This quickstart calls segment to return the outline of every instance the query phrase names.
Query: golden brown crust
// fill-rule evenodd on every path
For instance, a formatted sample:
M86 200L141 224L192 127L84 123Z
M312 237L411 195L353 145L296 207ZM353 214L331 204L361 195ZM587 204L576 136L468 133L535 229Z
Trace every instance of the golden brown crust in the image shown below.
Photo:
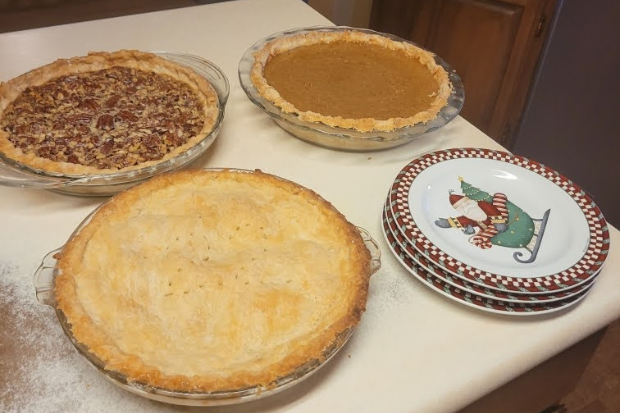
M91 72L118 67L123 67L140 70L158 75L166 75L189 86L196 94L202 104L202 109L205 120L200 132L183 145L176 148L160 159L143 162L137 165L118 169L104 169L67 162L58 162L38 156L33 153L25 153L11 142L7 132L0 129L0 151L5 156L29 167L45 172L70 175L99 174L106 174L139 169L154 165L175 157L203 140L212 130L216 123L220 111L217 94L208 81L190 69L153 54L132 50L122 50L114 52L92 52L87 55L68 59L61 59L14 78L5 83L0 83L0 121L8 106L28 87L43 85L51 80L71 74Z
M120 372L130 379L163 389L206 392L238 389L250 386L267 386L313 359L322 360L326 349L343 338L339 334L356 325L365 309L370 271L370 256L357 229L330 204L312 191L280 178L259 172L207 171L193 170L163 175L114 197L95 213L90 221L63 248L58 265L60 272L55 281L55 291L59 309L65 314L74 336L111 369Z
M447 73L441 66L437 65L432 54L410 43L394 41L384 36L369 34L353 30L330 32L316 31L279 38L267 44L260 50L254 54L254 62L249 77L260 94L266 99L282 109L286 113L294 113L303 121L323 123L330 126L357 130L362 132L375 131L391 131L401 128L427 122L436 118L440 110L447 105L448 99L452 89ZM431 72L439 87L438 92L428 109L407 118L400 117L381 120L370 118L353 119L336 116L330 116L310 111L301 111L281 96L279 92L269 84L263 75L264 69L271 57L278 54L297 47L319 43L328 43L334 41L366 42L393 50L401 51L404 55L418 59Z

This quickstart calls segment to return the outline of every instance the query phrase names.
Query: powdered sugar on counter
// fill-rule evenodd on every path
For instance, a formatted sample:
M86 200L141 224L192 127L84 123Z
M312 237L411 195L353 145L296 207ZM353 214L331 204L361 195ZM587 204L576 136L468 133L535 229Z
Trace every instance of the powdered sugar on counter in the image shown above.
M0 411L6 413L24 413L37 412L56 413L75 412L86 413L119 411L130 412L156 409L163 412L180 411L171 406L149 401L117 387L105 379L78 354L64 334L53 309L38 302L32 282L32 274L10 263L0 262L0 352Z

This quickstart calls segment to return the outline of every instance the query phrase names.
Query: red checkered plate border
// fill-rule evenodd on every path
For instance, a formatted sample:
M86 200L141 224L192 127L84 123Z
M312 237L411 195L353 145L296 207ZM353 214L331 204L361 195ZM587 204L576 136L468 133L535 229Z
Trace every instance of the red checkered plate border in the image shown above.
M528 292L534 294L549 294L571 289L593 279L602 267L608 255L610 242L608 227L603 215L592 199L577 185L558 172L542 164L523 157L504 152L478 148L461 148L443 150L427 154L410 162L399 173L392 185L387 198L398 228L407 241L411 245L432 263L451 273L467 280L493 289L514 292ZM498 273L483 269L479 262L456 259L447 252L434 245L420 229L410 209L409 202L411 186L420 174L444 162L457 159L472 160L480 159L492 161L494 165L510 164L511 168L523 169L534 173L538 179L543 179L555 185L572 199L581 212L588 228L589 238L583 252L575 264L554 273L523 277L508 273Z
M468 282L467 280L446 271L434 265L424 256L407 242L399 230L395 221L388 203L386 202L383 210L382 219L384 230L389 232L398 245L400 254L406 254L408 259L411 260L431 275L439 279L455 288L481 296L486 298L515 303L545 303L565 300L590 288L594 282L594 280L589 281L571 289L549 294L535 294L520 292L513 292L491 289L483 285Z
M587 295L590 289L586 289L580 293L564 300L545 303L515 303L487 298L471 292L462 290L429 273L417 263L405 252L401 248L384 221L382 227L384 237L391 251L400 263L413 275L425 285L435 291L461 304L486 312L516 316L532 316L559 312L577 304Z

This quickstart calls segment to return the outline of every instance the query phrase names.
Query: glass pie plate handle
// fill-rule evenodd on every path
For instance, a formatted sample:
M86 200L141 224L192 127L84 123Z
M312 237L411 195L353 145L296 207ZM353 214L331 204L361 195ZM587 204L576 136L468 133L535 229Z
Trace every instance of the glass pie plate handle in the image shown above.
M67 175L53 173L32 169L20 163L4 157L0 153L0 186L45 189L72 195L85 196L109 196L128 188L157 174L181 168L189 164L207 150L218 136L223 120L226 106L230 92L230 84L223 71L215 64L199 56L175 52L155 51L154 53L166 59L190 68L199 75L207 79L216 91L219 103L218 116L214 128L204 139L180 154L166 161L140 169L109 174Z
M375 273L380 269L381 265L381 251L379 247L377 242L371 236L368 231L358 226L357 229L360 233L366 247L370 253L371 257L370 266L371 271L371 275Z
M56 307L56 301L54 295L54 279L58 272L56 267L58 254L62 251L62 247L48 253L42 260L33 277L33 281L38 301L55 309L56 315L65 334L80 355L103 376L116 385L132 393L149 399L171 404L189 406L216 406L236 404L257 400L278 393L295 385L306 379L330 361L347 342L353 333L353 328L346 329L339 334L329 347L324 350L322 360L310 360L290 374L279 378L267 386L253 386L242 389L228 391L206 392L189 392L173 391L146 385L141 383L128 381L123 375L113 371L106 370L103 362L95 356L73 336L70 325L61 310ZM371 275L377 272L381 265L381 253L377 243L365 229L357 227L372 258L370 263ZM76 231L94 215L95 210L85 220Z
M63 248L59 248L48 253L43 259L41 263L35 272L33 280L37 299L40 303L53 307L55 307L54 291L54 280L58 253L59 254Z

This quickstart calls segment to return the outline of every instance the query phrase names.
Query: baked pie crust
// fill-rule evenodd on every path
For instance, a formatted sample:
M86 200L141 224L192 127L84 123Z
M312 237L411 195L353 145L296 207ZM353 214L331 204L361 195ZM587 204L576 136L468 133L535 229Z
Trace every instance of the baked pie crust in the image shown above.
M102 206L92 217L65 245L58 259L55 292L58 307L66 317L75 338L105 364L105 369L122 373L130 381L170 390L209 392L272 385L276 379L290 374L309 361L323 359L325 350L342 340L342 334L357 325L365 308L372 259L357 229L330 204L314 192L289 181L262 172L188 170L162 175L118 195Z
M334 31L318 30L274 39L255 53L250 78L260 95L280 108L283 112L293 114L303 121L318 122L334 127L353 129L363 132L374 131L389 131L433 120L447 103L452 89L446 70L435 62L433 54L410 43L393 40L385 36L352 30ZM371 113L377 108L389 108L397 115L365 116L350 116L316 110L315 106L323 101L343 103L342 113L348 113L351 105L365 105L364 109ZM267 71L274 58L297 52L290 60L294 70L286 70L287 62L277 75L280 91L268 77ZM402 116L402 108L411 102L424 100L423 105L413 106L407 115ZM286 93L295 95L296 100L309 100L303 104L306 108L286 97ZM418 73L410 76L403 72L403 67L412 67ZM418 74L424 75L424 79L420 80ZM304 47L309 56L304 55Z
M208 81L190 69L153 54L132 50L122 50L113 53L99 52L69 59L61 59L0 84L0 151L5 157L39 171L66 175L105 174L139 169L157 164L177 156L201 141L213 130L219 115L218 95Z

